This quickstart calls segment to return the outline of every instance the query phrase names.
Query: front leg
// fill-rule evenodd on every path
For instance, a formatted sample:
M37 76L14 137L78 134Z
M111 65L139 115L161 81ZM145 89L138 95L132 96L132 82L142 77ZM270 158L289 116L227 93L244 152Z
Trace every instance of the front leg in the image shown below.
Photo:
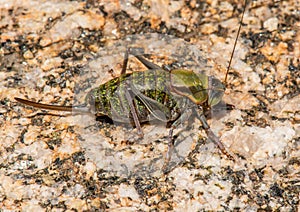
M204 115L202 107L199 106L200 111L197 114L197 116L201 122L206 133L207 134L208 140L212 141L220 150L223 154L224 154L229 158L234 160L235 162L236 158L236 157L230 154L229 153L224 145L219 139L213 132L208 124Z

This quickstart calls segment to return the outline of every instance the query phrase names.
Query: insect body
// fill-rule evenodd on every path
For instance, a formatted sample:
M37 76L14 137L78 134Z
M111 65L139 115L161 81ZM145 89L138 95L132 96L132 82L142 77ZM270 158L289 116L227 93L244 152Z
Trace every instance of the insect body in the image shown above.
M125 54L122 70L120 76L109 81L92 90L86 95L85 106L58 106L38 103L19 98L14 98L20 102L35 107L53 110L82 112L95 114L97 116L107 116L117 122L130 123L135 125L141 137L143 136L140 124L154 119L171 123L171 128L169 134L168 153L167 151L164 169L170 159L174 147L173 130L181 123L185 121L189 118L193 111L196 111L197 116L200 120L207 134L209 140L215 143L220 150L232 159L232 155L227 152L225 147L216 135L211 130L204 115L206 111L220 102L225 90L225 86L219 80L214 77L184 69L164 70L159 66L148 61L135 49L128 49ZM126 73L129 54L133 54L136 58L149 69L143 72L134 72L130 74ZM238 37L236 37L234 46L228 68L230 67L231 62ZM242 14L241 23L245 10L245 6ZM241 24L237 33L240 33ZM226 81L229 68L226 75Z
M219 80L212 76L208 76L201 73L197 74L190 70L179 69L169 70L165 70L150 62L140 55L135 55L149 70L141 72L134 72L130 74L125 74L128 58L128 53L133 53L134 51L129 49L125 56L122 73L120 77L111 80L93 89L86 95L86 106L61 106L42 104L18 98L14 98L19 102L36 107L53 110L87 112L100 116L106 116L117 122L134 124L137 128L140 135L142 136L142 131L139 123L147 122L156 119L165 122L172 123L169 135L169 149L166 158L165 165L169 161L173 150L173 129L189 118L192 112L196 110L199 118L202 122L210 140L216 143L222 152L229 156L223 145L210 129L204 116L204 111L217 104L221 101L225 87Z

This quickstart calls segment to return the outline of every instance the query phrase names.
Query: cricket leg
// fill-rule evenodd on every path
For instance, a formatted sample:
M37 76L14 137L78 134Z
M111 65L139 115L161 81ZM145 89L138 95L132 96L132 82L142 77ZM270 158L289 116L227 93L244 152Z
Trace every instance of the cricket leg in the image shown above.
M130 93L129 94L129 89L128 89L129 87L126 82L125 87L125 96L128 102L133 119L138 132L140 138L143 138L144 135L143 134L139 119L138 118L136 107L135 107L133 99Z
M123 61L122 69L120 74L122 75L126 73L128 62L129 50L128 48L125 52L124 58Z
M130 87L126 81L125 82L125 87L124 85L125 93L125 97L129 105L131 114L132 114L133 119L138 132L140 138L144 137L143 136L143 134L139 119L138 118L138 114L135 106L134 103L133 99L129 91L130 90L129 87ZM122 75L126 73L128 63L129 49L127 49L124 56L123 64L121 72L121 76Z
M174 129L176 129L179 125L180 124L188 120L192 113L192 108L189 108L185 110L181 115L171 126L171 128L169 132L168 139L168 149L166 153L165 158L164 164L162 169L166 172L169 170L167 170L167 166L171 160L172 154L174 151L174 144L173 133Z
M198 114L197 115L202 124L207 135L209 140L213 142L220 150L223 154L224 154L229 158L235 161L236 161L236 157L230 154L229 153L224 145L219 139L213 132L208 124L204 115L203 112Z
M144 51L140 48L129 48L129 54L131 54L135 56L144 66L151 70L163 70L169 72L173 69L170 66L166 65L165 65L162 67L149 61L141 55L144 55Z
M163 69L159 66L149 61L142 56L144 53L143 49L139 48L129 48L127 51L127 53L132 55L136 57L144 66L151 70L157 69L161 70Z
M139 55L134 55L142 64L143 62L143 66L144 64L148 69L153 70L161 70L163 69L159 66L145 59L143 56Z

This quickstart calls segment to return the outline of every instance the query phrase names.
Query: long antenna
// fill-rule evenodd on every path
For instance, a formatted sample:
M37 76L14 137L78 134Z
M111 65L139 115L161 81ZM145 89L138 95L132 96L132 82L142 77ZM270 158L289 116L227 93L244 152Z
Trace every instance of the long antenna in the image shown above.
M227 69L227 70L224 82L225 86L227 83L227 78L229 71L232 61L235 50L237 43L237 42L240 32L243 20L244 15L246 8L247 4L247 0L245 0L244 3L245 5L243 9L242 15L240 20L240 24L238 30L237 35L235 40L233 49L231 55Z

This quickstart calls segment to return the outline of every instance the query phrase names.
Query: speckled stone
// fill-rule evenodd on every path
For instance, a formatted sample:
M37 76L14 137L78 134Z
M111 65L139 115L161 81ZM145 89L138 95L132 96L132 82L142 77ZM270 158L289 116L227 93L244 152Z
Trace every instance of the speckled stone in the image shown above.
M175 149L166 174L162 169L168 145L168 128L163 124L152 122L142 125L144 138L140 140L135 129L130 126L116 125L106 120L96 120L92 115L42 110L23 105L14 101L15 96L49 104L67 105L83 103L85 96L89 90L119 75L122 68L123 57L127 47L143 47L149 59L159 65L168 64L171 68L180 65L198 72L203 71L224 81L228 63L236 36L243 4L230 1L183 1L155 0L135 1L42 1L26 0L20 1L0 0L0 147L0 209L6 211L153 211L299 211L300 126L300 37L299 2L291 0L283 1L253 1L248 3L227 81L223 101L236 107L227 112L222 104L206 115L211 128L224 144L229 152L235 156L235 161L224 156L213 143L209 142L199 120L193 118L174 131ZM128 71L143 71L147 69L130 56Z

